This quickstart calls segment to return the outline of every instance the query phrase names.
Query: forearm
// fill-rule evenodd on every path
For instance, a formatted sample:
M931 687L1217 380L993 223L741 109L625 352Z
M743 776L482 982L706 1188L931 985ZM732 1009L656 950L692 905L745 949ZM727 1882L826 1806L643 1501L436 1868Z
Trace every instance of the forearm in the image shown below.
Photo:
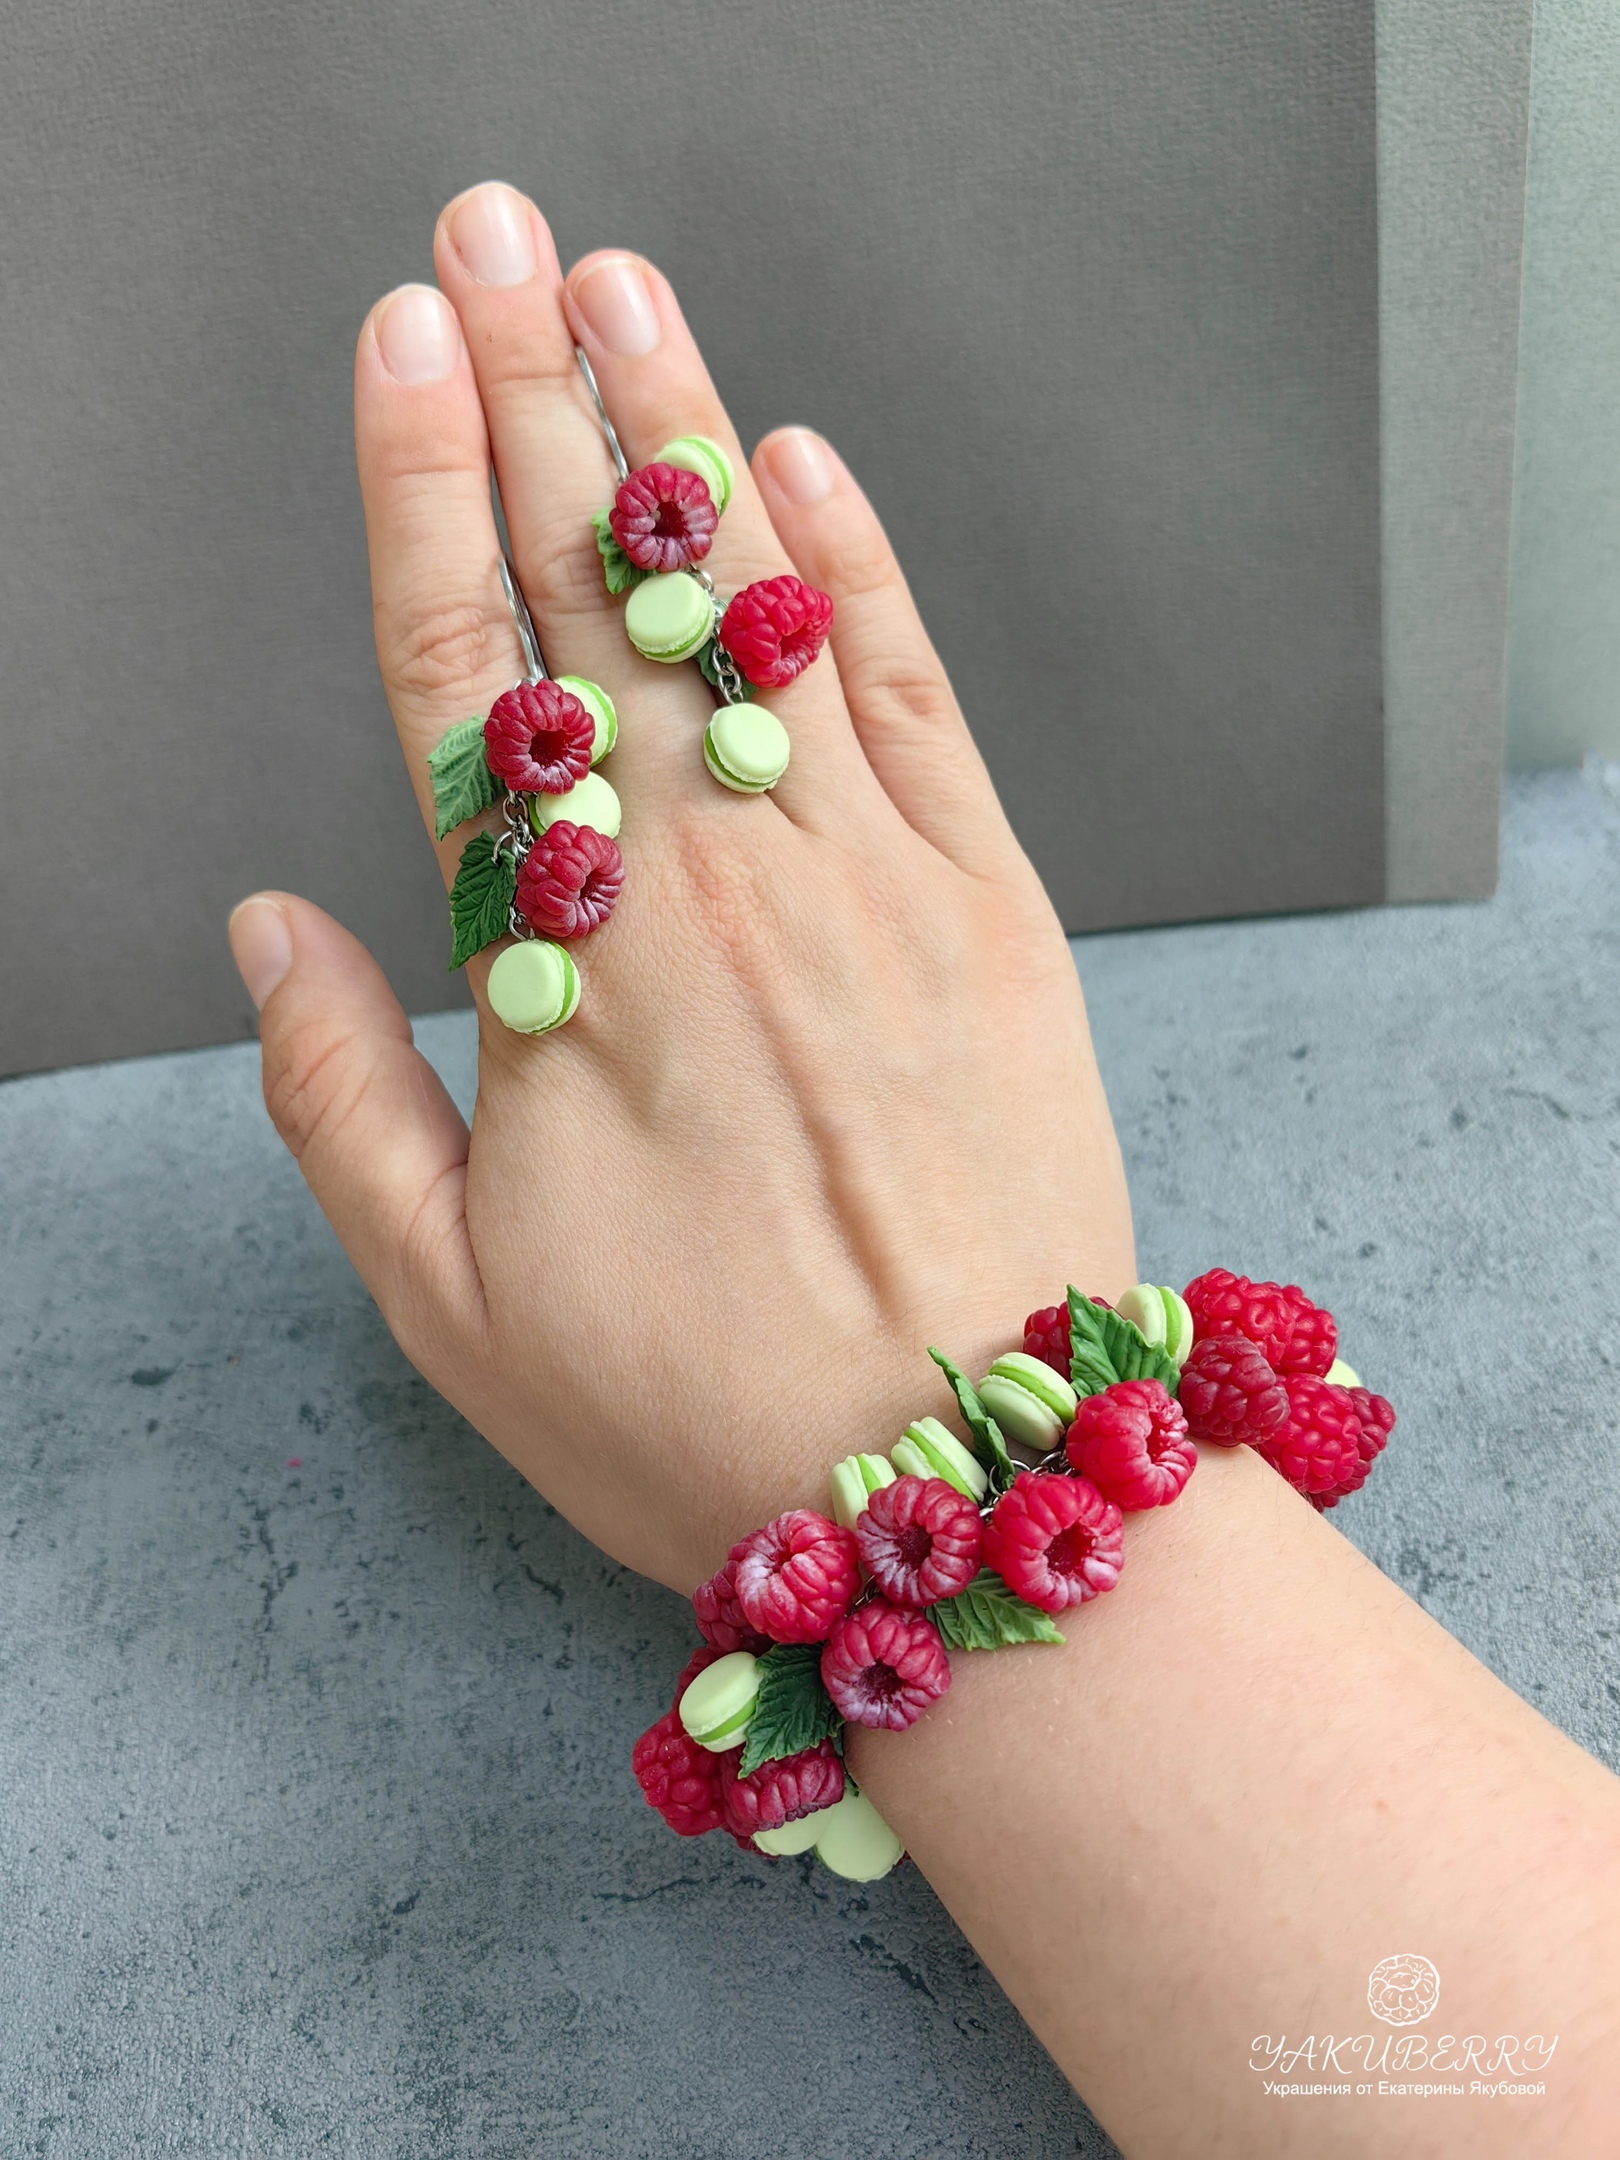
M850 1765L1015 2003L1128 2154L1612 2151L1599 2117L1620 2075L1620 1989L1613 1946L1620 1920L1620 1786L1487 1672L1250 1453L1208 1450L1178 1505L1132 1518L1119 1590L1065 1617L1066 1646L955 1656L952 1690L917 1727L895 1736L849 1729ZM1444 1975L1445 1998L1427 2034L1559 2036L1542 2099L1447 2098L1444 2117L1377 2098L1279 2103L1250 2064L1255 2036L1396 2035L1369 2016L1366 1976L1384 1955L1415 1948Z

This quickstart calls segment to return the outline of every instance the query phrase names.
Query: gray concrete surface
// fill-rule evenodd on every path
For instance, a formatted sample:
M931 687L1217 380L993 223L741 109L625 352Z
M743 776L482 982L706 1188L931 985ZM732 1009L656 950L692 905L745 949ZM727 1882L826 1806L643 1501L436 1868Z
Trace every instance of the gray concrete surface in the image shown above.
M661 1706L685 1635L679 1603L599 1560L405 1368L266 1126L249 1047L36 1077L0 1087L4 1416L0 1455L0 2147L7 2155L546 2160L1100 2156L1110 2149L913 1872L860 1892L790 1862L770 1871L715 1840L678 1846L641 1804L624 1766L628 1742ZM1610 1763L1620 1758L1616 1336L1620 1211L1620 775L1521 779L1510 796L1502 894L1491 904L1106 935L1078 947L1136 1191L1143 1265L1176 1281L1212 1259L1301 1280L1335 1306L1351 1356L1403 1412L1390 1456L1341 1527L1511 1682ZM465 1095L473 1047L465 1020L441 1016L423 1036Z

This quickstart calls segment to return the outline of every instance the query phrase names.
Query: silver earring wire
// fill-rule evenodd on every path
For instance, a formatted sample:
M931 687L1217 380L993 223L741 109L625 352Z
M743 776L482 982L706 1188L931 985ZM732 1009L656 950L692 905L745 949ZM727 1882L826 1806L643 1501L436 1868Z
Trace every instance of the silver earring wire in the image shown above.
M532 684L549 678L528 606L519 587L510 559L503 551L499 567L500 580L521 642L526 671L525 680Z
M606 411L592 367L584 350L576 345L575 350L576 358L607 442L615 467L618 479L622 483L629 475L629 467L613 425Z

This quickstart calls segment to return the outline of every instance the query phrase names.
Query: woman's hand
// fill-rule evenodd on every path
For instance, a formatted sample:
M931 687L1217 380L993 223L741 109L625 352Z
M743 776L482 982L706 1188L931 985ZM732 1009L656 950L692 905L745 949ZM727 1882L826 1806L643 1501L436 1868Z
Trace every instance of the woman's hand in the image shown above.
M492 184L451 204L434 239L440 295L411 286L378 303L358 341L355 416L379 659L410 774L432 831L426 756L450 723L487 709L522 666L498 578L490 463L548 666L603 682L622 717L611 775L624 803L625 893L610 925L578 947L583 1001L567 1028L536 1040L510 1034L487 1013L484 959L469 964L480 1015L480 1088L471 1139L373 961L335 922L288 895L256 896L232 918L233 947L262 1011L265 1094L273 1118L402 1347L418 1368L584 1532L622 1561L688 1590L747 1528L792 1504L824 1505L828 1466L946 1402L924 1345L981 1360L1069 1279L1112 1295L1134 1276L1127 1199L1070 954L1041 886L1011 833L874 513L829 448L799 429L769 437L748 469L668 283L635 257L598 253L563 278L546 224L525 198ZM613 470L574 357L586 349L632 466L677 433L708 433L733 450L739 481L707 564L722 595L791 567L834 597L831 653L771 702L792 736L792 766L771 797L729 795L706 774L700 740L713 700L695 668L642 661L603 585L590 514L612 498ZM467 833L438 846L447 882Z

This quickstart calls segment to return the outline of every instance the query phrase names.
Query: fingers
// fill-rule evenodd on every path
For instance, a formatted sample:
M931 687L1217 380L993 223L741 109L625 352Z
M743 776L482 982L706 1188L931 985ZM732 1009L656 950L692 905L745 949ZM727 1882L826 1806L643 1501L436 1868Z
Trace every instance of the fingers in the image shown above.
M464 1218L468 1130L431 1066L414 1047L410 1024L377 965L357 940L318 908L288 894L256 894L238 905L228 927L234 958L260 1013L264 1096L271 1118L385 1319L413 1363L440 1386L469 1355L484 1325L483 1293Z
M551 671L598 680L623 707L624 726L612 779L626 796L627 823L633 824L637 795L665 803L679 789L700 800L707 781L701 761L701 733L712 701L695 668L658 666L637 656L624 634L621 604L606 593L591 517L612 499L615 480L611 459L581 376L562 302L562 279L551 235L535 206L511 188L489 182L454 200L441 215L433 255L440 285L459 316L487 422L490 448L517 567Z
M794 569L756 488L737 437L667 279L651 265L622 251L589 255L568 273L564 296L569 333L586 352L631 466L650 460L667 440L696 432L719 441L732 460L737 481L705 566L723 599L752 582ZM777 804L799 823L846 822L863 805L875 811L881 802L850 729L836 671L824 658L785 690L768 692L768 701L794 739L793 763L773 794Z
M474 375L455 313L431 287L406 286L377 304L362 329L356 352L355 395L357 458L370 556L378 660L413 784L430 833L434 822L426 756L450 723L486 708L520 673L519 646L497 578L499 549L490 500L488 442ZM438 848L448 882L464 836L454 834Z
M767 437L755 453L754 468L764 507L802 575L833 596L832 644L853 725L875 776L907 822L936 848L975 875L1002 871L1018 847L882 527L866 498L829 445L808 429L790 428Z

